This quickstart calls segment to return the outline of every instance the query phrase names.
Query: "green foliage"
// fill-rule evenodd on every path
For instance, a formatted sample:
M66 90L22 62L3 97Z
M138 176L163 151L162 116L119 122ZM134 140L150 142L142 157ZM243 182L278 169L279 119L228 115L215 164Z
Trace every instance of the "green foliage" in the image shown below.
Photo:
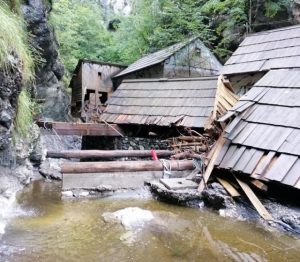
M132 10L130 16L115 16L120 22L114 32L108 32L102 22L101 8L97 0L54 0L52 20L56 30L61 47L60 52L69 73L73 70L79 58L97 59L102 61L129 64L144 55L191 37L199 36L204 43L214 51L216 55L224 61L228 58L242 40L249 27L249 13L255 18L257 6L260 1L252 0L252 12L249 12L250 4L250 0L135 0L131 0ZM276 19L277 14L291 5L291 0L264 0L264 15L270 19Z
M33 116L34 114L37 110L37 105L32 99L30 96L29 92L25 89L23 89L19 95L18 99L18 103L16 116L14 121L15 129L15 136L22 137L27 137L30 132L30 128L33 122Z
M79 59L84 58L102 60L106 61L105 47L109 45L110 41L110 37L102 22L102 11L100 7L97 3L97 1L65 0L55 0L53 3L53 9L51 17L51 22L54 26L57 37L60 44L60 53L68 73L73 71Z
M0 1L0 63L0 67L5 69L9 69L11 56L13 53L18 56L21 60L23 65L23 77L25 81L29 81L33 79L34 66L34 62L32 56L32 50L29 46L27 42L27 36L23 26L24 24L23 19L18 15L12 12L8 6L4 2Z
M278 13L283 9L285 9L292 4L293 1L291 0L266 0L265 3L266 16L270 18L271 18L275 17L277 13Z

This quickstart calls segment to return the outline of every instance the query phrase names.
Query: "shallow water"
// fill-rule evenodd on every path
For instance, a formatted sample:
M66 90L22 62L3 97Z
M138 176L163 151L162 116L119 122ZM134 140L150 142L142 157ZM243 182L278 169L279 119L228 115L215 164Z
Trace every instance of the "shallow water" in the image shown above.
M115 198L75 200L60 200L60 189L58 184L36 181L19 195L19 205L24 212L10 221L6 228L6 232L0 241L0 261L126 261L266 261L300 261L300 240L276 231L267 230L253 223L223 218L210 211L187 208L164 204L151 199ZM153 212L154 220L132 231L128 231L121 225L117 223L108 223L103 220L102 214L106 212L113 212L128 207L138 207Z

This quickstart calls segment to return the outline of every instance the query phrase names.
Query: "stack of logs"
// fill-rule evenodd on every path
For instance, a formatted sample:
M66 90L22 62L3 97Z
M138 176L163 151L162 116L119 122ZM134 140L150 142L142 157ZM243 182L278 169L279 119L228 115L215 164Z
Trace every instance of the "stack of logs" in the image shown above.
M214 143L214 140L210 137L205 135L201 135L199 136L180 136L175 138L171 138L167 140L169 144L169 148L172 150L177 152L192 151L199 154L203 153L208 151Z

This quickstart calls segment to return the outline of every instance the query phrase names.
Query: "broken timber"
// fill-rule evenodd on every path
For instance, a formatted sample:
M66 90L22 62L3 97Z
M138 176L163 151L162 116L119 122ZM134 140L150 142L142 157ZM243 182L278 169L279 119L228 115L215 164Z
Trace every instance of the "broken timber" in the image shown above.
M235 178L241 187L248 198L255 208L262 218L263 218L268 221L274 220L273 219L273 218L269 212L266 209L257 197L249 186L244 182L236 177Z
M108 158L129 157L151 157L151 150L69 150L65 151L48 151L47 153L47 157L54 158L63 158L67 159L74 158L80 159L95 158ZM175 154L175 152L174 151L164 150L157 150L155 151L158 157L169 157Z
M217 158L222 148L226 141L227 140L223 137L223 133L222 133L216 143L212 150L213 150L213 153L209 152L209 155L211 155L211 158L203 176L203 178L200 182L198 189L199 192L202 192L204 189L214 168L214 165Z
M110 162L91 162L69 163L63 163L61 167L61 173L65 174L72 173L86 173L109 172L127 172L150 171L164 171L164 164L160 161L112 161ZM193 160L164 160L168 162L168 166L170 170L177 171L192 170L194 169Z
M112 124L106 125L108 124L92 123L82 123L60 122L54 122L38 121L37 123L39 127L43 127L46 129L52 129L54 132L54 134L63 135L67 135L90 136L112 136L117 137L124 136L124 134L120 127L118 125Z
M226 180L222 178L218 177L217 178L218 182L222 185L229 194L233 197L239 197L240 195L238 191Z

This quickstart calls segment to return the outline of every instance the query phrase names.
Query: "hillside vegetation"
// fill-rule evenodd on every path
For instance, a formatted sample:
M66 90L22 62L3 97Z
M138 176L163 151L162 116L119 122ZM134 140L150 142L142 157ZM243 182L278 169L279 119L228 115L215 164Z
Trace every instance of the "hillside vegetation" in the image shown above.
M211 48L221 61L225 61L231 54L242 40L246 33L257 30L262 30L285 25L290 23L292 0L161 0L131 0L132 11L129 16L116 15L111 19L113 27L108 30L103 18L103 10L98 0L53 0L52 22L56 29L60 46L60 52L69 73L73 70L79 58L86 58L125 64L129 64L141 56L185 39L191 36L199 36L206 45Z
M14 123L15 127L14 132L14 137L25 137L29 130L30 125L32 124L33 108L35 104L32 100L30 95L26 89L34 82L34 51L29 45L23 18L20 12L18 1L0 1L0 70L6 74L6 79L1 79L4 81L0 85L1 89L11 85L21 85L17 87L12 86L11 95L10 97L5 94L9 91L3 90L1 103L8 104L5 100L9 100L13 108L16 107L16 115L14 119ZM21 74L21 84L18 78ZM15 81L15 83L9 83L6 81ZM17 102L17 107L14 103L15 99Z
M22 65L23 77L25 81L33 80L34 65L32 53L32 50L29 46L27 40L27 33L24 27L24 22L21 16L17 12L13 10L4 2L0 1L0 40L0 68L9 69L11 64L10 60L13 59L12 55L17 56L21 61Z

